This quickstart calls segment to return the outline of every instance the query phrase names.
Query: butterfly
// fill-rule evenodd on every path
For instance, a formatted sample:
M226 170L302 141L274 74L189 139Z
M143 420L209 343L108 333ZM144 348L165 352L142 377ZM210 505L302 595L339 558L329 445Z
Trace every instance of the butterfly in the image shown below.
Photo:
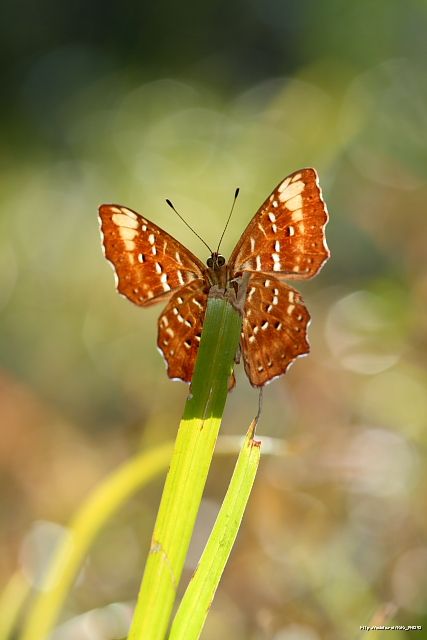
M283 374L296 358L309 352L307 329L310 317L298 291L283 280L308 279L316 275L329 257L324 230L329 217L323 200L316 171L312 168L304 168L289 175L277 186L250 221L227 262L221 254L213 252L205 264L173 237L143 216L126 207L114 204L104 204L98 209L105 256L114 267L118 291L138 306L146 307L158 302L168 301L158 320L158 346L165 359L169 378L191 382L202 330L209 292L212 286L221 283L226 285L248 273L246 296L243 307L240 348L246 373L252 386L260 387Z

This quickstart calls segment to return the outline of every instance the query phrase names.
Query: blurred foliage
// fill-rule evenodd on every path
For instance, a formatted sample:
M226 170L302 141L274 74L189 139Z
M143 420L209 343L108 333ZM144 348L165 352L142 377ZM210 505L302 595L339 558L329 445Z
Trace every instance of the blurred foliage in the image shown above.
M343 3L336 0L291 2L144 3L16 3L6 0L0 25L2 70L0 270L2 530L3 549L0 571L4 584L18 566L31 581L55 536L93 485L139 448L147 448L174 436L188 388L168 380L155 346L158 308L138 309L115 294L112 275L100 249L96 211L101 202L118 202L139 210L205 258L202 246L163 203L168 196L209 244L219 237L237 184L242 192L223 246L226 256L264 197L285 174L305 165L317 167L331 217L326 233L333 257L315 281L300 286L313 319L310 331L312 353L266 389L260 433L287 439L291 457L264 458L246 519L202 637L289 640L337 640L354 636L387 601L395 603L397 624L426 624L427 520L425 515L427 422L426 258L427 144L426 3L420 0ZM108 640L122 637L138 585L162 482L131 501L99 539L69 599L59 639ZM188 576L222 497L232 466L221 459L214 464L188 569ZM237 389L230 395L223 433L243 434L257 406L257 397L239 370ZM395 640L413 635L395 631Z

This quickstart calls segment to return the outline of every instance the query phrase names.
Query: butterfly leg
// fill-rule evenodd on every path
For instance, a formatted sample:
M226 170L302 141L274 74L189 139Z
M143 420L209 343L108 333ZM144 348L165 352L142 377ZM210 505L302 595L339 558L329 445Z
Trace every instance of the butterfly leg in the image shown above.
M234 359L235 364L240 364L241 359L241 355L242 351L240 343L239 343Z
M255 429L257 425L262 411L263 397L263 387L260 387L259 390L258 406L258 410L255 419Z

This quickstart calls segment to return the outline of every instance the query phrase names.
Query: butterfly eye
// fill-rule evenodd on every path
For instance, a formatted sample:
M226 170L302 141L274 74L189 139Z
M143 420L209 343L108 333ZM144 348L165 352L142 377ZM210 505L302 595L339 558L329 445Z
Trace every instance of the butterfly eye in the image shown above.
M218 255L217 260L217 265L220 266L224 266L226 261L224 257L222 255Z
M209 268L213 268L214 264L213 266L213 259L214 258L210 257L207 259L207 263L206 263Z

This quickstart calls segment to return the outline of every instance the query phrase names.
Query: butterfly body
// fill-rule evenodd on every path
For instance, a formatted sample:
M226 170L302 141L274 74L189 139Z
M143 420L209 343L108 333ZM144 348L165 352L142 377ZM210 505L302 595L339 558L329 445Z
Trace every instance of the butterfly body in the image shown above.
M216 285L225 289L229 280L229 271L228 266L224 257L216 252L213 252L206 262L207 267L205 271L206 277L211 286Z
M205 265L178 241L141 215L121 205L102 205L99 210L105 255L112 264L116 274L118 291L138 306L147 306L160 301L168 301L158 321L158 345L167 363L169 377L190 383L198 350L209 291L214 286L225 290L229 287L237 288L244 273L247 286L243 302L241 345L244 367L252 385L259 387L283 374L296 357L309 352L306 331L310 316L298 292L282 280L313 278L329 256L324 231L328 216L314 169L301 169L284 179L262 205L249 223L227 262L221 254L213 252Z

